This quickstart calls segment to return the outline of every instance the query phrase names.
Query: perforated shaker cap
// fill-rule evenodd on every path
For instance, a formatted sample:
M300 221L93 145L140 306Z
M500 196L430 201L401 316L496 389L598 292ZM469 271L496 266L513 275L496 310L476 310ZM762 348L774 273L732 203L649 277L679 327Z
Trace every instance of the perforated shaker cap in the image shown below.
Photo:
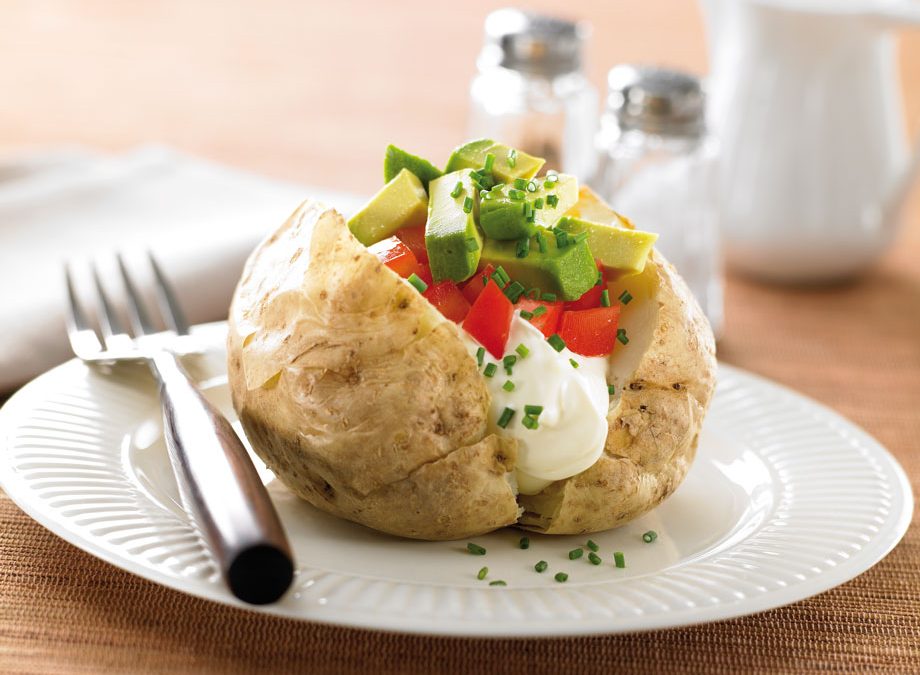
M624 130L635 129L650 133L669 135L694 136L703 134L705 130L705 96L699 79L691 75L680 71L655 67L632 65L617 65L608 72L608 86L607 109L615 115L620 126Z
M485 20L485 34L484 45L478 61L480 68L498 66L531 74L554 76L580 70L582 46L591 31L585 23L574 22L511 8L503 8L490 13Z

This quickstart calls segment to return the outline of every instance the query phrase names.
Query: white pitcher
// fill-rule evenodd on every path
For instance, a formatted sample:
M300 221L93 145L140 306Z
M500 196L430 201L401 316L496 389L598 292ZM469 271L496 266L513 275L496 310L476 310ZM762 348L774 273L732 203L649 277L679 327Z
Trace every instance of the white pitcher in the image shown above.
M920 25L920 3L909 0L702 0L710 45L711 73L709 85L710 123L722 141L721 212L726 252L731 266L768 280L795 282L833 281L853 276L872 264L891 243L901 204L920 165L920 143L911 157L905 135L892 28L902 25Z

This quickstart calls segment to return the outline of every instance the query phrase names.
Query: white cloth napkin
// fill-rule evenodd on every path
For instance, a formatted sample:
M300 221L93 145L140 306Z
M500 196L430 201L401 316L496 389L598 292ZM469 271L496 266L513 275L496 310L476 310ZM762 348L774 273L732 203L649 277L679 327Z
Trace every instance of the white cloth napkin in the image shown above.
M264 235L276 227L308 196L321 199L347 213L357 206L355 196L274 181L158 147L145 147L121 156L102 155L79 149L62 150L0 162L0 392L7 391L71 356L64 331L65 300L62 264L70 260L83 298L91 299L89 267L92 261L101 268L104 282L116 298L121 295L113 254L121 251L147 294L151 295L145 253L151 250L172 282L189 321L195 323L224 318L246 256Z

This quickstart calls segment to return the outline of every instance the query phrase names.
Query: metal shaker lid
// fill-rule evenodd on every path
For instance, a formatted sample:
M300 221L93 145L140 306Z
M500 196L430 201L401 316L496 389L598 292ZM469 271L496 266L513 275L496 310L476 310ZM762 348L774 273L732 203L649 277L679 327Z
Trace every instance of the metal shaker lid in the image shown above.
M701 135L705 129L705 96L699 79L689 74L680 71L654 67L631 65L617 65L608 72L608 86L607 109L615 115L622 130L634 129L646 132L667 135L692 136Z
M485 36L484 45L478 61L480 69L497 66L531 74L552 76L577 71L581 65L581 48L589 33L587 25L511 8L503 8L490 13L485 20Z

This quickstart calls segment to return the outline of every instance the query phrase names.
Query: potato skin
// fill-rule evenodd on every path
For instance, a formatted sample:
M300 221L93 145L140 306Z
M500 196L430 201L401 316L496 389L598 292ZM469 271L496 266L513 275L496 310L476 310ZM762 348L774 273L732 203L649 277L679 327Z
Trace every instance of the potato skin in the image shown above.
M656 274L658 314L651 340L634 372L627 378L618 397L612 400L608 416L608 435L603 455L592 467L577 475L549 486L539 494L531 497L521 495L519 501L525 510L520 522L521 527L550 534L578 534L604 530L624 524L655 507L675 490L685 476L694 458L701 426L715 386L716 363L714 339L706 317L674 268L656 251L647 263Z
M655 252L646 271L655 288L649 302L657 305L648 343L625 380L608 413L609 433L603 457L588 470L547 487L539 495L516 497L511 484L517 452L516 441L487 433L489 392L458 331L409 285L397 277L352 237L340 214L309 200L251 255L231 306L228 341L228 372L234 404L255 451L290 489L319 509L391 534L430 540L464 538L512 524L551 534L587 533L618 526L654 507L680 484L694 456L700 426L715 384L714 340L703 314L674 269Z
M308 200L277 231L257 248L248 262L231 307L228 340L228 372L234 404L255 451L290 489L320 509L393 534L424 539L446 539L470 536L516 522L519 511L509 480L516 456L516 442L486 433L489 393L454 324L444 319L418 292L378 262L350 233L340 214Z

